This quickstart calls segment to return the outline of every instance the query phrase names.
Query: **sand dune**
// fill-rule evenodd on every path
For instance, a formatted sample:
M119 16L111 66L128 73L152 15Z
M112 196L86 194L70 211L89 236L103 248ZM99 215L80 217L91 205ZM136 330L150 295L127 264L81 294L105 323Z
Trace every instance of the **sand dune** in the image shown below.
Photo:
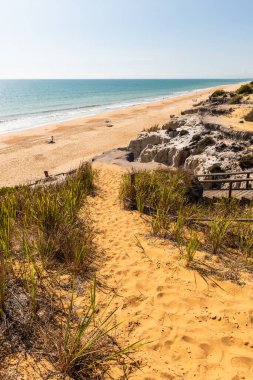
M220 287L212 285L211 281L205 282L197 272L185 269L185 261L179 256L177 248L170 243L150 237L148 222L137 212L124 211L119 203L118 194L120 178L123 169L116 166L110 166L96 163L95 167L99 168L98 195L90 200L91 214L95 224L100 233L97 238L97 243L103 251L103 264L98 274L99 278L117 294L116 303L119 307L116 320L124 322L121 332L121 339L125 344L143 339L148 343L134 357L142 362L141 369L134 372L129 378L148 380L167 379L232 380L249 379L253 378L253 336L252 327L253 319L252 294L253 286L249 279L245 279L245 286L240 286L227 281L219 282Z

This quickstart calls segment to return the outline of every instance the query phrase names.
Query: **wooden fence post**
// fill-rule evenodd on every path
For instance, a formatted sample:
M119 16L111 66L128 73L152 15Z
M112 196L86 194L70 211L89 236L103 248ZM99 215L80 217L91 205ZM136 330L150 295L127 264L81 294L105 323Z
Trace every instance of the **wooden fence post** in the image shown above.
M249 189L249 181L247 181L246 184L246 189ZM250 173L247 173L247 179L251 178L250 177Z
M229 191L228 198L231 199L232 195L232 187L233 183L232 180L229 184Z

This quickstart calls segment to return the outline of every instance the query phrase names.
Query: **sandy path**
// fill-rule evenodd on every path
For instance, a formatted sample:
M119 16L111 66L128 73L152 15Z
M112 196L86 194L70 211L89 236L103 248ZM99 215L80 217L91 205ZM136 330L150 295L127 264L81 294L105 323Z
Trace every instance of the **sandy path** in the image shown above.
M100 233L97 237L97 243L104 251L104 263L99 271L98 275L109 286L115 289L118 294L117 301L119 308L117 315L118 321L125 321L122 335L126 343L142 339L153 342L144 346L141 351L135 354L135 358L141 360L144 366L129 378L151 380L164 379L237 380L253 378L253 302L252 282L243 287L227 282L220 283L224 290L206 284L196 272L196 282L194 272L185 269L183 260L179 260L177 250L173 245L148 237L149 229L147 222L137 213L122 210L118 198L118 190L122 169L115 166L96 164L99 169L98 186L98 195L90 200L92 218ZM136 235L144 248L145 255L137 245Z

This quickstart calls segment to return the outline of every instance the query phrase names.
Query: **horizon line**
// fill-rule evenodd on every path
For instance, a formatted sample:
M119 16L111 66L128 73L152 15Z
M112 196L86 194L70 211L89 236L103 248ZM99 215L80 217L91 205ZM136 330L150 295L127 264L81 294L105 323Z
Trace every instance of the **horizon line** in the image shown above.
M1 78L0 76L0 80L249 80L253 79L253 77L178 77L174 78L164 77L155 78L157 77L145 78L120 78L122 77L116 78L92 78L76 77L78 78L72 77L66 77L56 78L52 77L44 78L39 77L35 78Z

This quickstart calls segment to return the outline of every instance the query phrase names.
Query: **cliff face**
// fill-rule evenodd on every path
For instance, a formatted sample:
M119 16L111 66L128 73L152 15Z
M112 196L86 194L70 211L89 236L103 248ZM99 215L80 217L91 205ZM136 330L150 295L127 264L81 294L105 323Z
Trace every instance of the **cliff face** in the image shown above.
M135 160L142 162L149 162L153 161L165 164L169 166L182 167L190 169L197 173L206 173L213 169L225 171L236 170L241 170L239 163L241 157L252 152L250 147L253 142L253 133L249 132L235 131L217 124L206 122L204 117L198 113L194 113L172 119L156 132L143 132L135 139L131 141L128 148L133 154Z

